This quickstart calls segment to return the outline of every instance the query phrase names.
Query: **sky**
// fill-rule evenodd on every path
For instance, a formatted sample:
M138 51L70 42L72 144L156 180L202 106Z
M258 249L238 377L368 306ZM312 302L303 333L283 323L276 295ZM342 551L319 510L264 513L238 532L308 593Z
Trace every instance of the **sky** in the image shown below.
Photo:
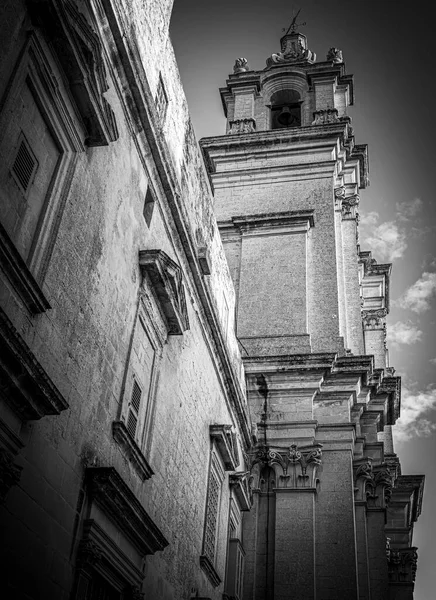
M317 54L317 60L324 60L328 49L333 46L342 50L347 73L354 75L355 105L349 109L357 144L369 144L370 186L360 194L360 242L362 250L371 250L378 262L393 262L390 292L391 304L388 319L388 344L391 364L402 377L402 415L395 429L395 448L400 457L404 474L424 473L426 477L423 511L415 529L414 542L419 554L415 600L428 600L434 596L436 520L433 513L436 495L436 243L436 207L434 189L436 111L433 107L435 81L433 49L434 23L430 0L419 0L405 5L393 0L329 0L301 0L297 5L283 0L271 2L241 0L175 0L170 30L197 138L225 134L225 123L218 88L223 87L237 57L246 57L252 70L262 70L269 55L280 50L279 39L289 25L295 10L302 9L298 21L307 23L299 29L307 36L309 48Z

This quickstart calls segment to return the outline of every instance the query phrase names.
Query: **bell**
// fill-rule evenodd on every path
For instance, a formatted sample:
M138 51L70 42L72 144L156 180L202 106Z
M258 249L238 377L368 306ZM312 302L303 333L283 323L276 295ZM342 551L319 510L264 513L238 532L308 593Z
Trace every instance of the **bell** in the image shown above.
M294 120L294 116L291 114L291 110L288 106L284 106L281 111L278 117L277 118L278 123L283 127L287 127L291 125L291 124Z

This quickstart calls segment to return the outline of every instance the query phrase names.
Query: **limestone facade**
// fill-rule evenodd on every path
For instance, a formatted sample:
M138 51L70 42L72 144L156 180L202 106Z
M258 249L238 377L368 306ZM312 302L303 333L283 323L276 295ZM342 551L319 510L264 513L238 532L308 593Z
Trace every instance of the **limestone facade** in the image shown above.
M293 30L281 39L281 51L269 57L265 71L250 71L246 60L240 58L221 93L228 119L227 134L196 143L168 31L172 0L6 0L0 9L3 36L0 51L0 491L2 596L11 600L220 599L351 598L405 600L412 598L417 559L411 536L422 502L423 476L402 476L390 431L400 411L400 379L389 366L385 342L390 266L380 265L357 245L358 195L367 184L367 147L356 144L346 109L353 100L352 78L346 74L341 52L331 48L327 61L317 63L303 35Z

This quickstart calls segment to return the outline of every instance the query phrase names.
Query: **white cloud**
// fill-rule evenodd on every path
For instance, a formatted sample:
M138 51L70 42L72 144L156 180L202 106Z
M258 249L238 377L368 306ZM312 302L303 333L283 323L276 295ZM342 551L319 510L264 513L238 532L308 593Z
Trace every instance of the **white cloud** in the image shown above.
M372 211L366 214L362 214L361 213L359 222L361 226L373 226L377 224L379 217L379 213L375 211Z
M422 340L423 333L413 324L409 322L406 323L399 321L394 324L387 326L387 342L395 347L402 345L410 345Z
M391 262L397 258L401 258L403 255L407 247L405 232L396 225L394 221L387 221L379 225L372 229L370 234L366 236L364 244L370 247L372 252L383 260Z
M431 358L433 359L429 359L429 362L435 365L436 365L436 358Z
M419 314L430 309L430 301L436 294L436 273L424 272L420 279L418 279L412 286L411 285L397 302L400 307L411 310Z
M416 216L421 210L423 206L423 201L419 198L414 198L412 202L408 202L396 203L397 218L402 221L408 221L412 218Z
M402 392L401 407L401 415L394 428L395 441L406 441L414 437L427 437L436 431L436 423L429 418L432 411L436 411L436 387L429 387L427 390L414 392L404 388Z

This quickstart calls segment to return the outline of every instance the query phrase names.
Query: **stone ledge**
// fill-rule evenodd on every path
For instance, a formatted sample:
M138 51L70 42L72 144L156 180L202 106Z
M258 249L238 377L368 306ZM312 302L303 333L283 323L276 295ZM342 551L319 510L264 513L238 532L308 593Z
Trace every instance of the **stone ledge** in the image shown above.
M216 587L221 583L221 579L216 571L209 558L205 555L200 555L200 565L203 570L214 587Z
M20 298L31 314L36 314L44 312L51 308L41 289L28 268L25 262L17 250L3 226L0 223L0 263L2 269Z
M17 412L23 420L36 420L48 415L57 415L69 406L61 394L2 309L0 307L0 344L2 348L0 359L0 389L6 400L13 410Z
M125 425L122 421L114 421L112 424L112 431L114 440L117 442L143 481L144 480L149 479L154 473L140 449L139 447L129 433Z
M119 528L123 532L142 555L153 554L164 549L169 543L160 530L150 517L134 494L123 480L114 467L87 467L86 472L86 479L87 489L91 498Z

